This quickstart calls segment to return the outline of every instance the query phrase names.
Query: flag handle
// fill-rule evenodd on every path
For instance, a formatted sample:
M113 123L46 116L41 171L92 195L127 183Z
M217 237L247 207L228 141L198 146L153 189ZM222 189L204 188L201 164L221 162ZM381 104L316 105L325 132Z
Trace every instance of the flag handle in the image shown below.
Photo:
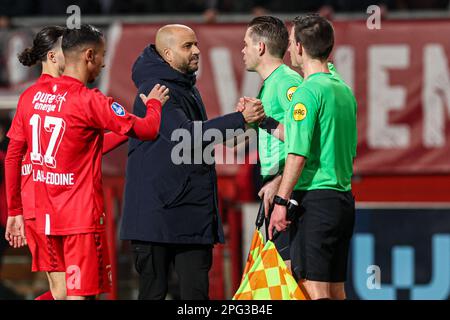
M260 205L256 219L255 225L258 230L260 229L264 222L265 216L264 203L265 202L261 201Z

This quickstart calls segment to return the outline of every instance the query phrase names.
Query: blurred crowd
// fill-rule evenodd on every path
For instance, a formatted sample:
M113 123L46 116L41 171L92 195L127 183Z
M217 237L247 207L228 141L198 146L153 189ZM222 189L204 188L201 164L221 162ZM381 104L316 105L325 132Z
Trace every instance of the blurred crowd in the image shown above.
M83 15L143 15L166 14L198 14L203 16L203 21L207 23L214 23L220 15L233 14L251 14L255 16L265 15L273 13L286 13L293 14L311 12L316 12L329 19L333 19L334 14L343 12L365 14L368 7L374 4L380 6L382 17L386 18L389 12L421 10L438 10L450 12L450 0L0 0L0 88L11 84L8 79L7 68L6 68L8 56L7 49L8 40L11 36L10 30L15 28L12 18L26 16L30 17L49 16L62 16L73 13L73 11L66 12L71 5L77 5Z
M320 11L345 12L365 11L368 6L374 4L382 5L385 10L427 10L431 9L440 10L449 9L449 0L181 0L105 0L0 0L0 15L12 17L19 16L50 15L62 15L66 14L67 7L74 4L79 6L83 14L148 14L171 13L202 13L206 15L216 13L252 13L256 15L272 12L286 13Z

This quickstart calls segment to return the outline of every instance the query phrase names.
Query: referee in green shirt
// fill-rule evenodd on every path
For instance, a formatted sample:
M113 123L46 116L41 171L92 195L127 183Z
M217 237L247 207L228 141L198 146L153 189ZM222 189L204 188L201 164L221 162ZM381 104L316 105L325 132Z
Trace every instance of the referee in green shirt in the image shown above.
M302 67L305 79L293 95L289 110L286 114L284 137L287 157L281 183L277 194L274 198L275 204L269 227L269 239L273 230L283 231L291 224L291 256L292 269L296 277L303 280L304 285L312 299L345 299L344 283L346 279L348 253L354 225L355 213L354 199L351 190L351 180L353 169L353 161L356 155L357 136L356 115L357 107L355 98L351 90L338 75L330 72L327 61L334 44L334 32L332 26L326 19L314 14L295 18L291 31L289 50L293 66ZM286 213L287 200L292 197L300 203L299 214L291 222L287 220Z
M283 63L283 58L287 50L289 42L289 33L283 21L275 17L269 16L261 16L253 19L248 25L244 40L243 57L247 71L258 73L264 81L257 98L262 102L266 116L274 119L279 122L284 123L287 111L289 108L293 93L302 82L302 77L296 72ZM258 128L258 150L261 167L261 174L263 181L263 187L258 194L264 200L266 217L269 215L269 211L281 181L281 174L285 164L285 144L265 130ZM276 239L275 244L281 256L290 268L289 232L284 232Z

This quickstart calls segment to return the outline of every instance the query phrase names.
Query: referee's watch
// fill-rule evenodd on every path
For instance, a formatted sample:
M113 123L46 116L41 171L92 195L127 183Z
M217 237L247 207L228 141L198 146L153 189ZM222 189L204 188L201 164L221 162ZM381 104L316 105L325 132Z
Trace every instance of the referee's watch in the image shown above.
M277 195L274 198L274 203L280 205L285 206L287 207L289 203L289 200L283 198Z

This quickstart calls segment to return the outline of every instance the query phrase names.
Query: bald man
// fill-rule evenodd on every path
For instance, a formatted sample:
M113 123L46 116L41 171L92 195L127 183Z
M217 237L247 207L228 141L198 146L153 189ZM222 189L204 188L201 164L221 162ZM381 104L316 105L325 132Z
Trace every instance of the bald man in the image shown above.
M197 71L198 67L200 51L197 45L197 39L193 30L187 26L181 25L167 25L158 30L155 41L155 47L160 56L174 69L184 74L191 74Z
M226 137L226 129L244 129L246 124L259 121L265 116L261 104L256 103L245 108L243 112L236 112L208 120L201 96L195 85L200 55L197 38L193 30L185 25L168 25L161 28L157 33L154 45L149 45L138 58L133 67L132 78L138 90L138 94L147 92L154 84L159 83L168 87L171 93L170 98L162 110L162 117L159 137L154 142L143 142L131 139L129 146L124 209L121 227L121 240L131 240L134 255L135 267L139 275L139 299L165 299L168 289L169 266L173 264L179 278L181 299L208 299L208 273L212 264L212 254L213 244L225 242L217 202L217 182L215 166L203 158L203 152L211 140L203 140L203 134L208 130L212 129ZM137 95L134 106L134 114L142 116L145 112L145 107ZM178 148L181 136L183 149Z

